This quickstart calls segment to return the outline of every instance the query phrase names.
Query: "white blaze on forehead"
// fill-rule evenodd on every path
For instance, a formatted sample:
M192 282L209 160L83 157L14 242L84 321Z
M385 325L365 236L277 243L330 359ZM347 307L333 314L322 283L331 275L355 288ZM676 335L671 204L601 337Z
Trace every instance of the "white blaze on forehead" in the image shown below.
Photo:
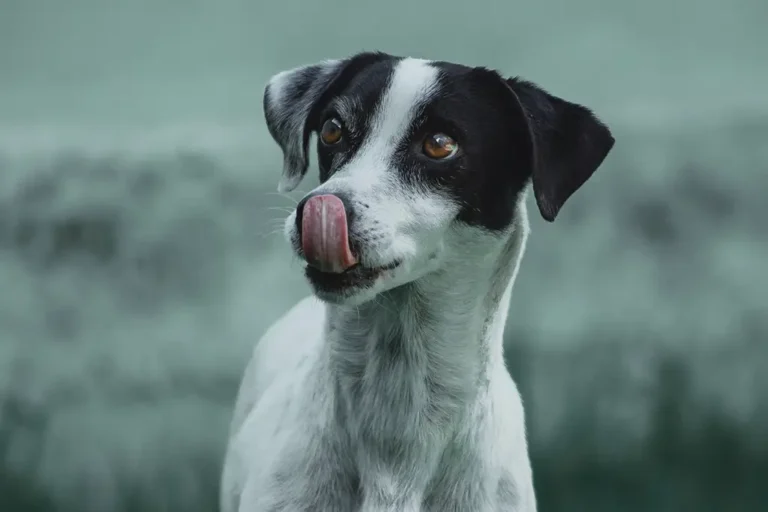
M437 86L438 76L438 70L428 61L418 59L406 58L396 65L391 81L378 106L370 136L374 139L395 143L408 129L418 108L426 101Z
M357 165L372 165L369 171L378 172L384 171L392 152L400 141L407 133L415 115L421 105L428 101L438 84L438 70L429 61L407 57L396 64L390 83L383 94L373 117L369 132L352 167L356 173L362 171Z

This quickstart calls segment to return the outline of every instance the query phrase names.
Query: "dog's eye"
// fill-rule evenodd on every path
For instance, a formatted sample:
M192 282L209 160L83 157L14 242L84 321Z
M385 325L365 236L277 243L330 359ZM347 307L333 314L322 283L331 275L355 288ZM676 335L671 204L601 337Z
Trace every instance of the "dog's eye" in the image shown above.
M454 156L457 152L459 147L457 142L449 136L443 133L437 133L428 136L425 140L423 146L423 151L429 158L442 160Z
M334 118L327 119L320 130L320 138L325 145L333 145L337 143L341 140L343 132L341 122Z

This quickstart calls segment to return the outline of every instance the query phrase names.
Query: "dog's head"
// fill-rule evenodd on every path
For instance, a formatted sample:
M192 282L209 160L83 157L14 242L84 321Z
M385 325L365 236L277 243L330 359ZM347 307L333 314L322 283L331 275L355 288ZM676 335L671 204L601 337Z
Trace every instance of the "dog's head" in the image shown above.
M293 191L307 171L309 138L316 131L321 185L305 196L286 222L286 235L298 254L307 261L306 274L318 297L331 302L358 303L438 269L447 251L464 250L476 240L475 234L503 238L514 224L518 201L530 181L542 217L552 222L567 199L593 174L615 143L610 131L586 108L553 96L529 82L515 78L505 79L494 71L448 63L396 57L381 53L362 53L344 60L332 60L279 73L270 80L264 92L264 110L269 131L284 152L284 168L279 191Z

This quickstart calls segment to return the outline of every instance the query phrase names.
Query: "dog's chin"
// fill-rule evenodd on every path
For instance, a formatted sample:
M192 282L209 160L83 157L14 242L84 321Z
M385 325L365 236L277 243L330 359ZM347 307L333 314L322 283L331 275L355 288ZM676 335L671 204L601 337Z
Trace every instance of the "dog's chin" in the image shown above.
M387 289L387 284L402 265L402 261L395 261L390 264L374 268L363 266L359 264L341 273L323 272L311 266L305 266L305 274L316 296L327 303L343 305L358 305L371 300L379 293Z
M438 266L439 259L437 251L423 260L396 260L385 266L374 268L357 265L341 273L327 273L310 266L305 266L305 274L314 293L321 300L330 304L358 306L375 299L377 295L394 289L414 281L433 270Z

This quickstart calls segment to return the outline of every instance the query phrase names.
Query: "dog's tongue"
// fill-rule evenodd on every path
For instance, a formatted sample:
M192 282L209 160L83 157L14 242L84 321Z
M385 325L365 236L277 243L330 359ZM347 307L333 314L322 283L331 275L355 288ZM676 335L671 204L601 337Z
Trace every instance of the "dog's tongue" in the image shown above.
M356 264L357 260L349 247L347 218L344 206L341 200L333 195L320 195L309 198L302 209L302 248L306 259L309 264L324 272L340 273Z

